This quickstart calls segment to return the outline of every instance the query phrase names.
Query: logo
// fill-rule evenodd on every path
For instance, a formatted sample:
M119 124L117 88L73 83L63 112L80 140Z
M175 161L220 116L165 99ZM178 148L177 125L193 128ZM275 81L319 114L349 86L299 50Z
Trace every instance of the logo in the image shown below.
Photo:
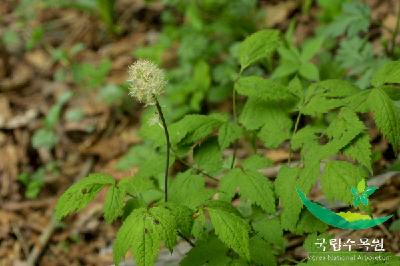
M358 212L342 212L336 213L317 203L313 202L307 198L305 194L298 188L296 188L297 193L299 196L302 202L311 213L317 218L323 222L332 226L343 229L348 229L359 230L368 228L376 226L390 219L393 215L386 216L375 218L373 218L369 215ZM374 193L378 188L374 186L367 186L364 179L358 183L357 187L352 187L350 192L351 192L353 199L353 203L352 205L356 208L360 209L361 206L368 206L369 202L368 197Z

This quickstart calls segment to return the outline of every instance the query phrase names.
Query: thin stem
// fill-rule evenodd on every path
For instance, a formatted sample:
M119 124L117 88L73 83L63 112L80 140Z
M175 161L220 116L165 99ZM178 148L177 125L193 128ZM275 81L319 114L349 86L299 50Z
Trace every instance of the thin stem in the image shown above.
M154 96L155 101L157 110L164 129L166 139L167 147L166 164L165 168L164 187L164 197L166 203L168 200L168 174L169 170L170 152L171 146L169 134L166 122L160 105L156 97Z
M392 38L391 48L390 55L392 55L393 56L396 44L396 39L398 34L400 30L400 3L398 3L398 8L397 19L395 29L393 33Z
M176 157L177 160L187 167L190 168L194 169L195 171L201 174L202 174L210 179L214 181L219 182L220 180L204 171L201 169L194 167L196 166L191 166L190 164L186 162L182 159L178 157Z
M236 92L234 87L233 87L232 94L232 111L234 123L237 124L237 119L236 100ZM236 158L237 148L238 144L237 139L234 143L233 155L230 168L232 169L234 166ZM234 81L234 85L232 86L235 86L236 82L238 81L242 73L242 68Z
M294 129L292 133L291 138L296 134L300 120L301 116L301 112L298 112L298 113L295 124ZM289 151L288 164L292 163L291 162L292 153L291 142L289 142Z
M186 237L179 231L178 230L178 235L188 243L191 247L195 247L195 245L190 239Z

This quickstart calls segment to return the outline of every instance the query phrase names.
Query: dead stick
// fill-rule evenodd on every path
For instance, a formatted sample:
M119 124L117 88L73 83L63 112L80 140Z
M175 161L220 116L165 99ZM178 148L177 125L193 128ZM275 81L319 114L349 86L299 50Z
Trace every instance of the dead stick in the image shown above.
M26 261L26 265L31 266L35 266L38 261L38 260L44 249L47 245L50 239L58 224L54 217L54 215L52 215L50 222L45 229L44 229L39 238L39 244L34 246L34 247L30 253ZM87 175L91 170L94 164L94 160L93 158L89 158L85 163L85 164L81 171L76 179L79 179Z

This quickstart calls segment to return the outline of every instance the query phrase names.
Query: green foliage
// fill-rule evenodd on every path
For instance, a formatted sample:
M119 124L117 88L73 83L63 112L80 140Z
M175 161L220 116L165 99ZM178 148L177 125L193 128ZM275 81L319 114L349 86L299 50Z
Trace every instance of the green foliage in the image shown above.
M122 188L118 185L115 185L111 186L106 195L106 196L104 204L104 217L107 223L111 223L123 213L124 201L125 192L123 186Z
M177 204L181 204L193 209L199 206L209 199L212 195L212 191L205 188L205 184L204 179L201 175L195 175L188 171L187 172L179 174L172 183L170 187L170 191L171 195L169 200Z
M171 249L176 241L176 222L174 217L168 209L161 207L155 207L148 210L144 208L135 209L125 220L118 232L116 238L113 248L114 252L114 262L118 265L128 250L131 249L135 257L136 263L141 266L148 266L153 265L159 251L161 241L164 241L165 245Z
M382 89L378 88L374 88L371 92L369 96L368 101L370 108L374 114L375 121L378 127L383 134L387 137L389 141L393 146L396 151L400 142L400 113L399 109L389 97Z
M268 213L272 213L275 211L274 198L272 187L272 184L261 174L253 170L249 170L233 169L223 176L221 180L220 187L221 191L225 192L232 198L238 188L239 192L242 198L247 199L259 206Z
M211 221L215 229L215 232L221 241L236 252L242 257L248 260L250 259L248 225L243 219L234 214L227 211L223 209L217 208L213 208L209 207L208 209L210 216Z
M321 177L321 183L322 189L327 198L331 200L335 200L348 203L349 205L352 201L352 197L349 191L351 191L351 187L355 187L358 183L367 174L361 168L348 162L344 161L329 161L326 165L323 173Z
M304 207L296 192L297 187L307 194L315 187L321 190L325 198L330 201L352 202L351 188L372 174L374 161L366 113L372 112L378 129L396 149L400 141L399 95L396 90L399 82L398 60L381 65L382 61L373 54L370 44L359 34L368 30L370 11L358 2L336 1L317 1L324 9L323 20L329 24L318 34L297 45L293 40L294 23L289 27L284 40L276 30L264 29L254 33L255 20L248 17L255 14L256 1L166 1L166 5L183 16L183 24L179 24L174 13L167 11L162 18L164 29L156 44L134 52L138 56L151 58L161 63L164 52L177 43L177 66L167 72L170 81L164 98L160 100L165 116L170 137L170 165L165 169L166 142L163 127L154 119L155 107L150 107L142 114L140 132L143 142L130 148L118 161L116 168L123 171L136 167L135 175L118 182L108 175L93 174L75 183L61 196L56 208L56 217L60 219L85 207L103 187L108 187L104 205L104 217L108 224L121 217L122 225L117 234L113 249L115 264L119 264L130 249L137 265L154 265L163 243L171 252L180 236L194 245L179 265L277 265L279 257L286 251L286 232L299 235L312 234L305 240L305 250L312 252L311 241L327 230L328 226L316 218ZM109 104L122 102L124 86L103 85L111 64L104 60L97 69L92 65L74 65L75 80L91 87L103 87L100 91L103 98L110 100ZM288 148L289 143L291 152L299 152L300 158L296 164L281 165L276 178L267 178L263 173L272 163L265 155L265 149ZM53 129L59 119L62 103L45 120L46 126ZM222 103L232 94L232 105ZM332 67L336 74L325 77ZM342 40L338 46L334 40L337 36ZM168 197L167 203L163 201L165 192ZM215 37L211 32L221 32ZM247 35L241 43L236 42Z
M67 215L71 213L79 210L85 207L89 202L93 200L99 191L104 187L108 185L115 185L115 180L111 176L100 174L94 173L80 180L73 185L65 191L58 201L55 210L55 214L56 218L60 220Z
M242 71L249 66L254 63L263 58L270 56L278 47L280 43L279 31L274 30L270 30L262 30L255 33L249 36L240 44L239 53L239 59Z
M44 120L44 127L36 130L32 137L32 146L35 148L44 148L49 150L53 148L58 142L58 137L55 131L55 128L60 119L61 113L63 107L72 96L72 92L68 91L61 95L58 99L56 103L51 107L46 116Z
M370 10L368 6L361 3L362 2L355 1L354 2L346 3L342 5L342 13L336 17L332 24L327 27L326 32L329 35L336 37L345 33L350 36L354 36L361 32L367 32L370 22Z
M298 220L299 215L302 207L300 199L297 196L295 190L297 183L297 177L299 173L299 169L295 168L291 168L284 166L279 171L277 178L275 182L275 187L276 193L279 198L280 202L283 206L283 211L281 215L281 224L283 229L294 229Z
M396 83L400 83L400 61L392 61L388 62L384 65L378 70L376 72L372 78L371 83L373 86L378 87L388 83L391 84Z

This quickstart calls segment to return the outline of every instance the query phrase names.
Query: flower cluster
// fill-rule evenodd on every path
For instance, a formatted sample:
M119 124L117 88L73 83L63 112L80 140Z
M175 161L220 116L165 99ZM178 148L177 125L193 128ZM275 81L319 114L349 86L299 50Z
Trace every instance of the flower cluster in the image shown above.
M146 105L155 105L155 98L163 93L166 85L167 84L164 71L152 62L145 60L138 60L133 64L129 67L128 74L129 76L128 81L130 84L129 91L130 89L129 95L135 98L140 102Z

